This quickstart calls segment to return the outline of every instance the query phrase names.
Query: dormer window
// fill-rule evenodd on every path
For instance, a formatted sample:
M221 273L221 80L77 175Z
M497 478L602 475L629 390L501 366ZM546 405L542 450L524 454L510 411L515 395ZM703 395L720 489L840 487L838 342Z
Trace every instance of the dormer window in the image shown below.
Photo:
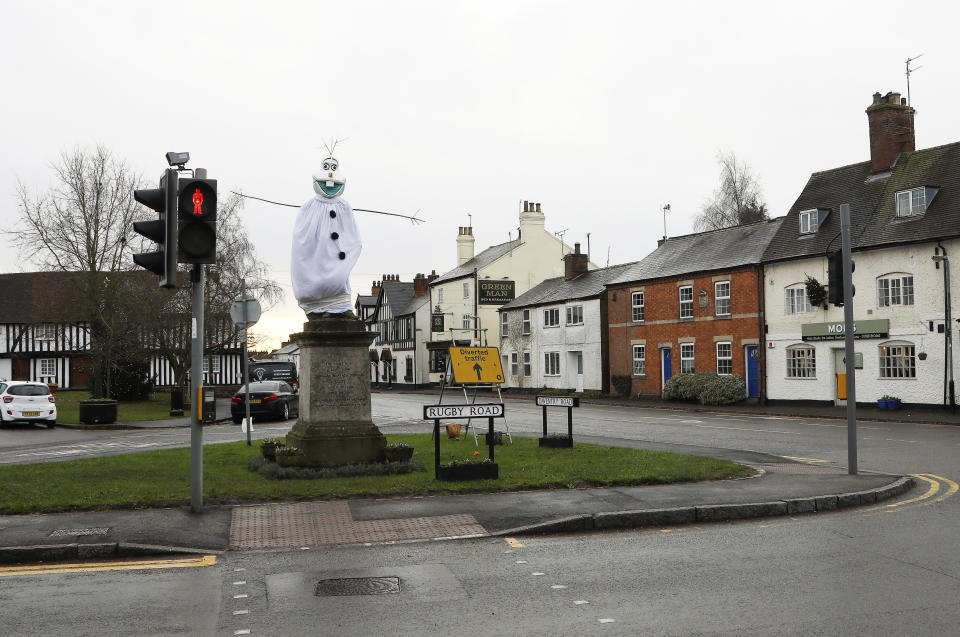
M829 209L810 209L812 210L800 211L799 216L800 234L812 234L817 232L819 228L824 222L829 213Z
M928 202L927 193L928 188L922 187L896 192L896 213L898 217L905 217L923 214L927 207Z

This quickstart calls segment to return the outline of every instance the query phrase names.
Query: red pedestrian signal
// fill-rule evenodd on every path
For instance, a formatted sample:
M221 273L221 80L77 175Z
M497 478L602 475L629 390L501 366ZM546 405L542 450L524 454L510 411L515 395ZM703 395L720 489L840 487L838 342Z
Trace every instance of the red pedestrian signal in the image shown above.
M179 180L178 203L178 250L177 259L179 263L211 264L216 262L217 181L212 179L188 179Z

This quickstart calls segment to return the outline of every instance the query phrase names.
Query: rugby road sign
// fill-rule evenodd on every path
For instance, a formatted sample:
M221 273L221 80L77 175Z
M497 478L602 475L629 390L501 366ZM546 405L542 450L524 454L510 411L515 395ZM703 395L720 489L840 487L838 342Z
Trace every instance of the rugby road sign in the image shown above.
M489 403L487 404L437 405L424 405L424 420L457 419L484 418L504 417L504 405L500 403Z

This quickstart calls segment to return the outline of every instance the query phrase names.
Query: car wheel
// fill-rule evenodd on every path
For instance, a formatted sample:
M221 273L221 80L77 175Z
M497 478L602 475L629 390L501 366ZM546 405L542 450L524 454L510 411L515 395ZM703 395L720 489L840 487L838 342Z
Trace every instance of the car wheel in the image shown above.
M281 418L284 422L285 421L289 419L289 404L285 402L283 404Z
M242 420L242 418L237 416L233 416L232 419L233 424L237 425L241 424Z
M55 419L54 421L48 421L46 424L47 427L52 429L53 428L55 427L56 423Z

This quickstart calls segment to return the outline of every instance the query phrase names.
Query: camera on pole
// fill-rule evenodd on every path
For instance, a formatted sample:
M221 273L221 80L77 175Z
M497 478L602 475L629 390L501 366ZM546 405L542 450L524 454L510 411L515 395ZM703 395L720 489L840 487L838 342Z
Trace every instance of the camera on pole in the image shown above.
M160 287L173 288L176 284L177 255L176 251L177 211L177 195L178 174L175 169L167 169L161 179L160 188L134 190L134 200L158 213L158 219L154 220L137 222L133 224L135 232L155 242L159 250L134 254L133 259L136 264L158 275Z

